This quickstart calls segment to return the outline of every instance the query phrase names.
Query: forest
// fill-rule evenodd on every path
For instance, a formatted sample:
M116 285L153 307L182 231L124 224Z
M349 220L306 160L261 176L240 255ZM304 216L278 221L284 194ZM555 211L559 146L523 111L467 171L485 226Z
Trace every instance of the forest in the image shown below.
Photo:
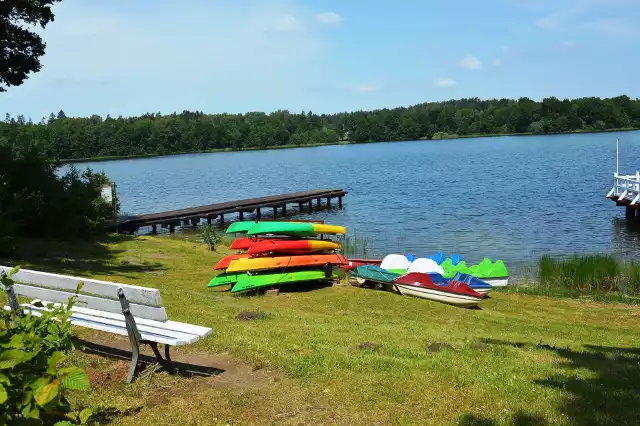
M398 141L506 134L542 134L581 131L640 128L640 100L622 96L603 99L593 97L565 100L550 97L538 102L528 98L491 100L481 100L476 98L424 103L409 107L332 114L294 113L285 110L271 113L253 112L242 114L207 114L187 111L166 115L150 113L137 117L103 117L96 115L86 118L70 118L62 110L36 122L21 115L12 118L8 113L0 125L0 146L9 146L17 156L35 147L48 158L61 160L121 156L160 155L228 149L234 150L333 143L344 141L359 143L378 141Z

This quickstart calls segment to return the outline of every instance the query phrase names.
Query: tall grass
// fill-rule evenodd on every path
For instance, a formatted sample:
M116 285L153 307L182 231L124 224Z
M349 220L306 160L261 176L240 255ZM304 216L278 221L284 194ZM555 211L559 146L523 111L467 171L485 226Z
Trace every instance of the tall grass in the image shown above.
M342 252L345 256L353 258L366 258L368 254L368 250L367 249L368 243L367 239L355 236L345 236L338 239L342 246Z
M538 277L539 281L534 287L536 293L558 293L580 295L584 294L597 295L617 294L628 296L640 296L640 264L620 261L609 255L576 255L569 258L544 256L538 262Z

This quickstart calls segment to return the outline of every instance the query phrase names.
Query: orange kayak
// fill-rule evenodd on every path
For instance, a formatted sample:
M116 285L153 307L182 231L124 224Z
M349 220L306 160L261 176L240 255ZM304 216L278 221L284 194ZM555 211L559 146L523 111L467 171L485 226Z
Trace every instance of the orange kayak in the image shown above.
M233 260L248 258L252 256L248 254L233 254L225 257L218 262L213 268L214 270L227 269L230 264Z
M283 239L279 240L267 240L255 243L250 246L248 250L248 254L256 255L257 254L275 252L293 254L302 254L330 250L337 250L341 248L340 244L336 242L325 240L288 240Z
M330 263L334 265L343 265L347 264L346 258L339 254L321 254L319 255L307 255L293 256L241 258L232 260L227 270L227 273L236 272L244 272L262 270L291 268L309 266L318 266Z

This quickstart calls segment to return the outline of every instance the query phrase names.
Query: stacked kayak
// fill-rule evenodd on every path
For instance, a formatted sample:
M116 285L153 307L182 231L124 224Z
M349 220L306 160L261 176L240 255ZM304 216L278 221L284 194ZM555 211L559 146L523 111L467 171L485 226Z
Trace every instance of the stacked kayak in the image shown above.
M340 226L301 222L247 221L234 223L227 229L227 233L247 233L247 237L238 238L231 244L231 248L241 250L241 253L229 255L218 262L213 269L224 271L211 280L208 287L231 286L231 292L235 293L267 288L279 285L316 281L329 281L336 277L344 274L343 268L349 263L339 252L341 246L338 242L310 237L325 235L346 234L346 229Z

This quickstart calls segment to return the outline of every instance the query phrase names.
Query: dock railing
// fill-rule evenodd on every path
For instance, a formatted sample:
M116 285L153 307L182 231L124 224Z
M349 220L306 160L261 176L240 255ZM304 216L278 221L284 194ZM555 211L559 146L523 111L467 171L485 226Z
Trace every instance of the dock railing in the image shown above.
M614 174L614 185L610 192L608 193L607 198L614 199L617 201L623 201L625 200L630 201L630 206L640 205L640 172L638 172L634 175L620 175L617 173Z

